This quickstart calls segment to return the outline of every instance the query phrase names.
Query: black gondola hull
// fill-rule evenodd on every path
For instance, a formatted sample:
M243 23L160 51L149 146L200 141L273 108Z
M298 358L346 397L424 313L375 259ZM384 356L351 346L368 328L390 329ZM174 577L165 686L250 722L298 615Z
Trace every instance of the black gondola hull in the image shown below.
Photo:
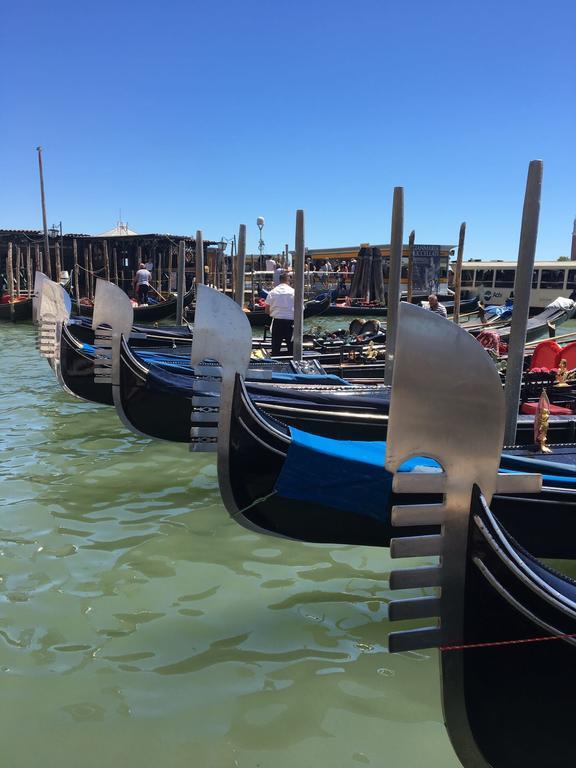
M19 322L33 319L32 318L32 306L33 300L32 298L9 303L0 303L0 321L6 321Z
M566 577L549 572L507 537L476 492L472 508L466 566L463 624L463 634L459 645L481 647L442 651L444 700L450 713L450 699L463 696L470 732L462 735L460 717L455 734L451 732L451 718L447 717L447 726L456 743L462 743L463 736L473 741L488 765L497 768L520 766L524 768L562 768L573 763L573 688L576 681L576 649L573 639L549 639L559 635L567 636L576 634L576 584Z

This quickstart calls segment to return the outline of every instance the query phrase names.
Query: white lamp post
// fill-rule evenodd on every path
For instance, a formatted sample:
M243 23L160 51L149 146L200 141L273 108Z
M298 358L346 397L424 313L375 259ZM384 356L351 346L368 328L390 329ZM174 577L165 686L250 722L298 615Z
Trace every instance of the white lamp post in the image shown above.
M262 238L262 230L265 222L263 217L258 217L256 222L260 233L259 238L259 242L258 247L260 255L260 262L262 259L265 244Z

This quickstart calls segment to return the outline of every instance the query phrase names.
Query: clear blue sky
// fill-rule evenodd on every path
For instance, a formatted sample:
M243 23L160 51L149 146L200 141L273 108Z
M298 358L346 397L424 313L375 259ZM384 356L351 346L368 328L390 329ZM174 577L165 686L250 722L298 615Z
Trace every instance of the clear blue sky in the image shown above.
M544 181L537 258L553 259L569 254L573 218L576 213L576 74L575 55L576 4L571 0L548 1L416 2L313 0L222 2L24 2L3 4L0 19L1 68L0 73L0 228L41 228L35 146L43 145L49 224L62 220L65 231L97 233L115 225L119 211L137 232L204 233L205 238L231 237L241 222L248 225L248 250L257 250L256 216L265 216L264 237L269 253L293 246L295 209L305 209L307 246L324 247L389 241L393 186L405 186L405 240L413 227L420 243L456 243L460 222L468 222L466 258L516 258L526 174L530 159L544 159Z

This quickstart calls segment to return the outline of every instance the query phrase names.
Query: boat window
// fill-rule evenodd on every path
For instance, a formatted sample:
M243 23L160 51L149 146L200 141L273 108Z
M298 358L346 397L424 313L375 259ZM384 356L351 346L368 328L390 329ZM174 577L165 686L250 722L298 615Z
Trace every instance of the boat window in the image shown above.
M513 288L514 285L515 271L514 269L500 269L496 270L495 287L508 287Z
M494 271L493 269L477 269L476 273L475 286L492 287L493 283Z
M564 282L565 270L559 269L543 269L541 275L540 288L557 289L563 288Z
M532 288L537 288L538 284L539 274L539 270L535 270L533 271L532 284Z
M568 269L567 284L567 288L576 288L576 269L570 269L569 271Z
M461 273L461 286L473 286L474 270L467 270L463 269Z

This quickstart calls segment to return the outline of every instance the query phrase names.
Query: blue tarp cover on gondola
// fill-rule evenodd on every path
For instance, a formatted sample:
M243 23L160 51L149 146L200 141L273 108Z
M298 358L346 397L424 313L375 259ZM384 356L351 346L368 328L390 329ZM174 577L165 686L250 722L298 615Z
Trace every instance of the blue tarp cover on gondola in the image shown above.
M485 307L485 312L487 316L491 318L508 319L512 314L513 307L513 303L511 299L507 299L504 305L489 305Z
M319 504L384 520L389 520L389 497L391 492L392 476L384 467L386 443L336 440L307 433L290 427L291 442L286 459L274 489L280 496ZM413 471L417 468L429 471L441 471L438 463L428 458L414 458L402 465L401 471Z
M202 388L201 382L196 379L192 368L177 367L176 372L166 368L164 362L153 362L149 364L146 386L152 391L158 391L169 394L175 393L190 397L194 394L198 394ZM316 385L326 385L330 384L341 386L349 384L335 375L316 375L280 373L272 373L271 383L284 383Z

